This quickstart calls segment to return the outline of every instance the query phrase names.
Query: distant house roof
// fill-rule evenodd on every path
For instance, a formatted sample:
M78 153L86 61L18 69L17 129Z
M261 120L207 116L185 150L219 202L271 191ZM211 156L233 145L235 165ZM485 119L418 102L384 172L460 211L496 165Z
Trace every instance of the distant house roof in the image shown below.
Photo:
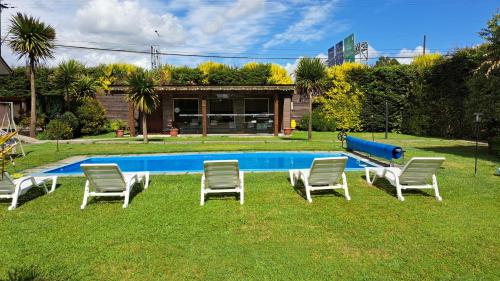
M12 70L11 69L2 57L0 55L0 75L6 75L10 74Z

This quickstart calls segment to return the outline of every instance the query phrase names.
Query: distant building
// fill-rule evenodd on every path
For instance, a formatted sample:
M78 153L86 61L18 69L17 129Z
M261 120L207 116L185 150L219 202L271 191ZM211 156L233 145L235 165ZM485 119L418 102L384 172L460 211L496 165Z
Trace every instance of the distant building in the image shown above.
M11 69L2 57L0 55L0 75L6 75L10 74L12 70Z
M166 133L173 127L178 128L181 134L267 134L277 134L290 127L292 112L292 98L295 89L294 85L233 86L171 86L157 86L160 97L160 104L157 109L147 117L148 131L155 133ZM129 120L132 114L137 118L137 114L131 113L127 104L124 99L126 86L114 86L110 95L97 97L107 110L108 118L115 119Z

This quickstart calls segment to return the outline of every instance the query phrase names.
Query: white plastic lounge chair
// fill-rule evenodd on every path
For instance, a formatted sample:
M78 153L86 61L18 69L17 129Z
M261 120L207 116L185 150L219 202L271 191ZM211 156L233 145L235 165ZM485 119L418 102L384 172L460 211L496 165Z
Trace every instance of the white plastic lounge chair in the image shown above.
M348 157L333 157L331 158L318 158L314 159L310 169L294 170L289 170L290 180L292 185L295 186L299 179L302 181L305 187L306 195L308 202L312 203L311 191L335 189L343 189L347 200L351 200L348 190L346 176L344 172ZM339 182L341 178L342 183Z
M54 191L56 187L57 181L57 176L27 176L13 180L6 171L3 175L3 179L0 178L0 199L12 199L12 203L8 208L8 210L14 210L17 206L18 201L19 197L29 191L33 187L42 186L46 194ZM51 191L47 190L46 182L52 181Z
M381 168L365 167L366 179L369 185L371 185L375 182L377 178L386 178L392 185L396 187L397 192L397 196L400 201L404 201L404 198L402 194L402 189L434 189L435 196L438 201L443 201L439 193L437 180L435 174L446 158L436 157L413 157L402 169L395 167L386 167ZM372 179L369 174L374 174ZM432 180L432 185L427 183Z
M87 179L86 181L83 202L80 209L85 209L89 196L117 196L124 197L124 201L123 208L127 208L129 203L130 195L132 189L135 184L140 183L144 189L147 189L149 184L149 172L138 172L122 173L117 164L82 164L81 166Z
M239 193L240 199L240 204L244 204L244 172L239 171L238 162L237 160L227 160L223 161L204 161L204 172L201 181L201 194L200 205L203 206L205 202L205 195L211 193Z

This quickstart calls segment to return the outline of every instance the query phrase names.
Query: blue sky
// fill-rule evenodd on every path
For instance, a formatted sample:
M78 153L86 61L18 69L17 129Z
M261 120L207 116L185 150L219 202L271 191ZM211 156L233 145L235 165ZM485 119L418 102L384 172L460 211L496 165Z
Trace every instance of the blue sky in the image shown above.
M57 0L33 1L24 0L12 1L2 0L17 7L3 11L2 34L6 34L9 16L17 11L32 14L57 28L57 44L137 50L148 50L151 44L157 45L161 51L191 54L210 54L236 56L275 57L326 56L328 48L351 33L355 33L356 41L368 41L370 45L370 56L375 58L381 55L412 56L422 52L423 34L427 35L427 51L445 53L456 48L471 46L482 43L477 33L500 6L498 1L488 0L469 1L465 0L339 0L335 1L273 0L113 0ZM58 47L55 58L46 63L52 65L69 58L75 58L89 65L114 62L126 62L148 67L150 59L149 55L79 50ZM166 56L161 58L163 63L195 65L208 59ZM7 46L2 46L2 54L10 65L22 65L10 52ZM292 71L297 60L261 60L282 64ZM230 64L239 65L253 59L217 59ZM401 59L404 64L412 59Z

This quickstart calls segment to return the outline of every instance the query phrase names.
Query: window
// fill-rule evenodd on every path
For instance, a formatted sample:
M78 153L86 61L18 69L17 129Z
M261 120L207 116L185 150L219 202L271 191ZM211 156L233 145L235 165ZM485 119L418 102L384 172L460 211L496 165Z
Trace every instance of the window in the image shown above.
M249 98L245 99L245 122L251 122L255 120L269 119L269 99L265 98Z
M265 132L269 131L272 127L273 121L273 114L270 114L269 109L269 98L246 98L245 101L245 114L246 132Z
M174 107L174 120L177 124L177 126L188 125L194 125L198 126L199 118L199 110L198 99L173 99Z

